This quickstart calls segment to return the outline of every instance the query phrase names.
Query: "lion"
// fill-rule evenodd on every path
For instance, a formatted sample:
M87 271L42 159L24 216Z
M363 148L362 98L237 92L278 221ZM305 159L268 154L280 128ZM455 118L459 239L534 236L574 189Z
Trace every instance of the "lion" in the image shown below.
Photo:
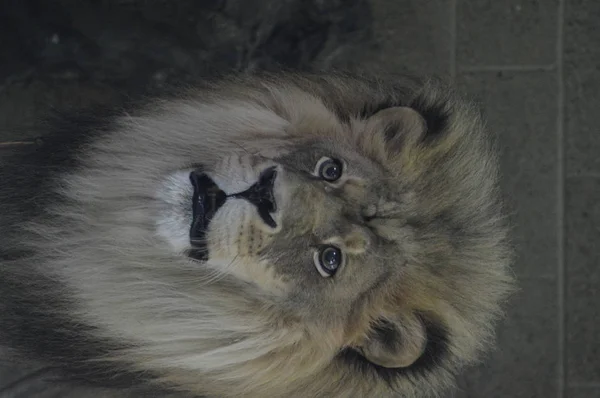
M369 76L365 74L280 72L228 76L124 107L62 115L48 125L44 146L11 159L2 168L0 335L18 355L47 363L73 382L111 387L123 391L159 391L193 397L422 397L439 395L453 386L456 375L494 344L494 327L515 284L510 271L512 253L499 184L497 150L478 111L451 87L431 79Z

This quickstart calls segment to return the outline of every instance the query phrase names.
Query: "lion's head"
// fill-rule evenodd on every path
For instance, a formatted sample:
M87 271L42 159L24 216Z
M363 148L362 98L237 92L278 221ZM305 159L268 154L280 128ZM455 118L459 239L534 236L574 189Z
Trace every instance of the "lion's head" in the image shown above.
M97 329L93 334L124 344L99 359L154 375L154 380L186 392L226 397L327 396L353 397L430 394L449 385L456 371L489 343L501 303L512 285L507 266L510 259L498 190L495 154L477 114L450 90L432 83L384 81L341 75L270 75L228 79L121 117L80 152L80 167L62 178L61 193L69 202L50 211L62 221L53 235L46 226L43 239L33 239L37 249L51 245L55 250L48 260L59 279L72 289L75 305L72 316Z

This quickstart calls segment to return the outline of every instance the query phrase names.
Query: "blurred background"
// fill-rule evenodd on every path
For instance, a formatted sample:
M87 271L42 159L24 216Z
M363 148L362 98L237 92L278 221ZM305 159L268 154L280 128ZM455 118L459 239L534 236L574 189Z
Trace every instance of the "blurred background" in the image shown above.
M433 74L453 81L480 104L492 130L498 135L502 151L503 182L512 215L518 257L514 268L522 290L511 300L506 321L499 326L499 345L480 365L466 371L453 398L600 398L600 213L600 58L600 0L131 0L0 0L0 142L31 140L30 127L50 109L75 109L93 104L117 104L125 98L155 91L167 83L192 82L218 71L268 69L284 66L326 69L345 68ZM51 387L43 383L44 370L17 365L0 360L0 397L82 397L65 387ZM0 146L0 158L20 148Z

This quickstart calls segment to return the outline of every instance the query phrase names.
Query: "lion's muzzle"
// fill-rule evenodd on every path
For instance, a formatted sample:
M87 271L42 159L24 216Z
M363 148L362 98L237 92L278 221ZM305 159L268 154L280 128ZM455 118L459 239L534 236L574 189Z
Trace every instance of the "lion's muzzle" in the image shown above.
M224 205L228 198L242 198L255 206L262 221L271 228L275 229L277 225L271 214L275 212L277 208L274 192L274 184L277 177L276 167L269 167L261 173L256 183L244 191L228 195L206 174L201 171L192 171L189 177L194 190L192 201L193 216L190 231L190 241L192 248L188 253L190 257L203 261L208 261L208 248L206 234L211 221L219 209Z

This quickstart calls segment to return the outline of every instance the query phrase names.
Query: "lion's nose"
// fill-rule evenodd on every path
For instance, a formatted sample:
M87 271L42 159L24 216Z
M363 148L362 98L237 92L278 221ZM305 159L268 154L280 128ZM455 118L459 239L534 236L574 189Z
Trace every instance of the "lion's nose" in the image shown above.
M266 224L272 228L276 228L277 224L271 215L271 214L277 210L275 198L273 191L274 183L277 176L277 172L275 167L270 167L261 173L257 182L248 189L242 192L233 194L228 196L242 198L253 204L257 209L260 217Z

